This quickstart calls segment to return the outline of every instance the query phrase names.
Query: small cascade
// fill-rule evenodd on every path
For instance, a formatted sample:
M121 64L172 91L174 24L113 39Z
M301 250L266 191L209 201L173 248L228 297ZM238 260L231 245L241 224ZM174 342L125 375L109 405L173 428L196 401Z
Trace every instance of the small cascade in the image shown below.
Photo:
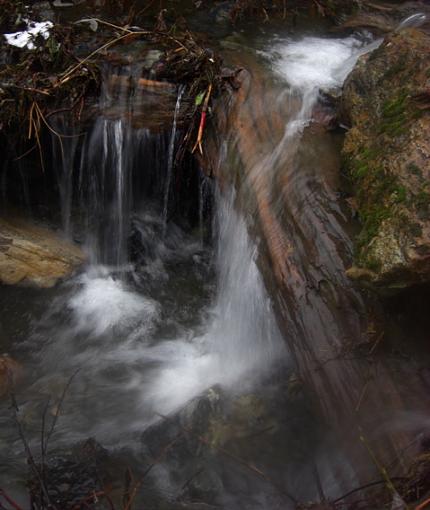
M211 352L216 353L222 364L225 380L233 379L238 380L248 375L255 382L272 369L274 362L284 363L286 359L286 349L275 319L271 302L268 296L259 270L257 266L258 247L250 238L245 220L235 209L235 193L231 190L224 193L218 192L216 196L218 229L217 251L218 291L214 311L215 318L208 333Z
M200 244L203 249L205 237L205 216L206 210L208 206L209 200L212 194L212 183L210 179L200 170L199 175L199 198L198 202L199 206L199 226Z
M315 135L307 130L323 92L339 88L359 57L381 44L364 34L343 38L306 37L277 43L268 53L273 69L264 69L270 80L239 94L245 103L239 118L242 127L219 143L218 183L207 177L190 156L180 169L175 160L185 85L172 92L164 105L168 115L146 124L146 113L141 107L148 92L138 88L141 67L109 70L103 88L95 118L82 135L76 124L64 117L52 117L52 164L57 180L64 234L82 241L90 260L82 272L43 294L20 289L3 291L2 302L7 311L12 293L19 307L24 301L27 331L17 350L27 373L19 388L20 411L32 451L40 452L40 426L64 404L50 446L57 456L91 437L112 455L109 464L116 462L115 452L136 461L136 481L141 469L157 478L153 487L147 477L141 508L177 508L189 503L181 498L188 490L193 503L225 509L293 508L284 496L292 488L298 502L337 497L361 485L353 456L344 455L343 438L327 439L318 418L307 408L317 400L327 421L342 423L346 439L363 450L366 477L373 460L363 448L355 428L362 408L373 410L371 426L385 414L384 394L372 391L378 378L385 380L382 366L374 379L367 360L343 356L350 345L361 347L362 333L368 325L364 301L344 272L352 251L346 216L339 202L330 172L339 173L339 146L322 130ZM22 474L28 469L15 428L6 422L9 403L2 402L1 427L8 431L0 445L0 475L9 478L10 465L19 473L17 485L22 486ZM22 328L8 311L1 318L12 333ZM152 429L159 443L145 440L145 432ZM422 22L420 17L404 21L406 27ZM352 420L341 422L345 408ZM337 161L324 167L326 156ZM155 93L150 108L160 99ZM69 385L69 374L77 374Z
M284 342L277 326L272 307L256 263L257 247L250 239L244 219L235 209L234 194L231 190L226 193L216 192L217 216L217 247L216 256L217 286L216 297L210 311L211 318L205 325L205 332L190 342L178 339L152 349L154 357L163 363L143 398L153 401L156 413L167 414L172 413L205 390L217 384L229 391L239 393L254 388L273 371L276 364L285 364L288 359Z
M185 85L179 85L178 91L174 114L172 128L170 138L168 153L168 163L167 170L164 193L163 210L163 236L165 235L167 222L169 197L172 175L174 163L174 153L177 129L177 122L180 109L182 96L185 90Z
M52 165L56 176L59 193L61 208L62 229L66 237L72 238L72 220L73 180L75 161L81 136L77 131L73 121L64 116L59 115L51 121L53 128L51 132L52 148Z
M79 173L80 198L81 208L85 215L86 242L93 263L102 263L119 267L127 262L127 245L129 233L130 213L132 205L131 183L130 179L134 163L134 155L133 148L137 138L145 137L145 133L133 134L123 119L112 120L101 117L97 120L83 148Z
M169 204L172 197L172 183L179 116L185 86L179 86L175 99L170 91L161 98L156 96L157 92L146 91L138 86L141 67L131 68L122 68L119 72L108 68L103 84L98 106L100 112L85 133L79 133L71 120L60 115L55 121L55 130L52 134L53 164L59 188L63 231L67 236L81 239L87 248L92 264L104 264L119 269L126 269L130 261L131 240L134 235L134 226L136 214L148 207L160 209L162 222L162 237L166 235ZM186 183L175 188L175 208L172 214L181 214L185 209L185 221L198 223L198 205L194 208L193 201L198 202L198 170L194 167L190 157L185 156L185 161L190 167L191 176ZM157 98L164 101L161 112L158 117L153 105ZM170 132L168 121L171 113L172 121ZM178 193L186 199L176 197ZM196 189L190 192L189 187Z
M167 215L174 162L174 155L180 106L185 87L179 86L173 117L173 124L169 136L163 125L164 120L155 121L155 112L146 128L145 121L145 108L150 108L154 98L145 99L145 91L129 84L137 83L141 67L121 69L120 75L108 68L99 103L100 113L85 134L78 132L72 121L60 115L55 121L52 137L53 165L59 188L63 231L68 236L80 237L87 247L91 264L105 264L119 269L126 268L130 260L130 240L133 235L133 223L136 212L150 205L161 210L163 222L163 237L166 233ZM166 104L171 99L165 97Z
M313 108L319 99L321 91L327 91L334 90L340 87L354 66L359 57L377 48L381 43L383 39L371 40L362 37L353 36L342 39L326 39L315 37L308 37L302 40L281 44L273 50L277 56L274 61L275 70L282 78L286 79L290 86L289 95L294 98L300 98L298 106L286 126L283 140L278 145L278 151L283 151L287 140L302 132L311 120Z

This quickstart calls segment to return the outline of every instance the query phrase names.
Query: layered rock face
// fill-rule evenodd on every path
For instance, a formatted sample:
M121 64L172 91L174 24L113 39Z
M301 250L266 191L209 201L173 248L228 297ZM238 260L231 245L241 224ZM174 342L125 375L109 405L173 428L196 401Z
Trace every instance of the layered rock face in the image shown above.
M403 288L430 280L430 36L424 31L416 29L405 29L387 36L379 48L370 54L362 56L345 83L342 101L342 115L351 128L347 133L343 151L345 163L353 181L362 230L357 239L355 265L347 273L353 278L368 281L384 289Z
M0 219L0 283L14 285L32 285L44 288L53 287L58 280L71 274L85 259L84 253L75 245L57 236L51 231L23 220L13 219Z

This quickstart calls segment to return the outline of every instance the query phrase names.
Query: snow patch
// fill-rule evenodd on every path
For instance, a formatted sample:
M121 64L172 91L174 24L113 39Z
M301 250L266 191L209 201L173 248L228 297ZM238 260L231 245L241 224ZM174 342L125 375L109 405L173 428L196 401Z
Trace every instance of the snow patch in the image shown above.
M27 47L27 49L32 50L36 48L35 41L36 37L41 36L46 40L48 39L50 34L50 30L53 26L53 23L49 21L43 22L34 22L26 20L27 25L27 29L23 31L7 34L3 34L8 44L21 48Z

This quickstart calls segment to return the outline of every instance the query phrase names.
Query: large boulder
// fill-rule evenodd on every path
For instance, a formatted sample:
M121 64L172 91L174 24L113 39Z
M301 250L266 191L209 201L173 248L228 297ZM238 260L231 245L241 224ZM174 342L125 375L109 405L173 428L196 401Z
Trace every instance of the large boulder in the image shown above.
M430 280L430 36L425 31L411 28L395 32L387 36L379 48L370 54L361 57L345 83L341 107L343 118L351 127L347 134L343 150L345 164L352 178L362 230L357 239L355 266L348 271L350 277L368 282L385 290L403 288Z
M60 237L50 230L20 219L0 219L0 283L12 285L33 285L39 287L46 288L54 286L58 280L71 274L85 259L83 251L72 243Z

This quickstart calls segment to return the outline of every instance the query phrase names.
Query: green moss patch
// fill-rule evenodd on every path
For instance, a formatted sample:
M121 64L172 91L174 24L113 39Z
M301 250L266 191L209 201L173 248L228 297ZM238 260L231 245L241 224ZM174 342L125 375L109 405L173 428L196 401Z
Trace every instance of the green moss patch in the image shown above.
M408 118L407 109L409 101L407 92L404 91L398 96L384 102L382 109L381 121L378 130L380 134L384 134L395 137L405 134L407 132L409 123Z

